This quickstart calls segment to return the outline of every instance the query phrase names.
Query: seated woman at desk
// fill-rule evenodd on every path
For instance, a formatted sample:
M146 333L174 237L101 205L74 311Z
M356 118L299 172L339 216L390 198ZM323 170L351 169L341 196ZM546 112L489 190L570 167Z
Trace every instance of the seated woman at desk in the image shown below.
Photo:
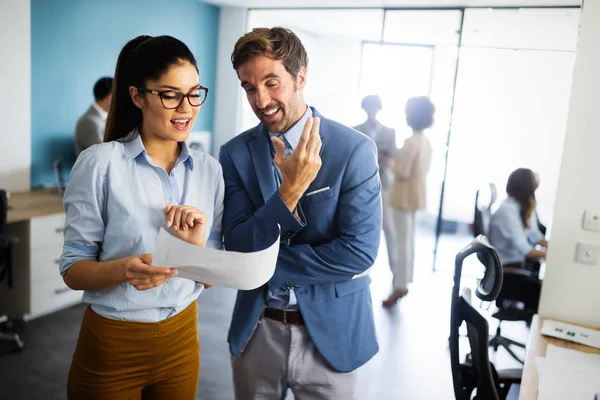
M536 214L536 205L535 192L539 184L538 177L530 169L520 168L510 174L506 188L508 197L493 215L491 219L488 234L490 242L496 249L503 265L524 266L526 259L545 259L548 242L540 231Z
M177 277L177 269L152 265L152 254L159 229L170 229L176 237L199 246L206 246L210 231L220 232L223 207L224 184L220 165L214 158L188 148L186 143L196 116L206 97L207 89L200 86L196 59L185 44L169 36L139 36L125 45L118 58L104 143L95 145L82 152L72 170L71 179L64 196L66 217L63 253L60 260L60 270L66 284L73 289L84 290L83 301L90 305L85 311L67 383L68 399L195 399L199 370L199 343L197 323L197 299L204 285Z

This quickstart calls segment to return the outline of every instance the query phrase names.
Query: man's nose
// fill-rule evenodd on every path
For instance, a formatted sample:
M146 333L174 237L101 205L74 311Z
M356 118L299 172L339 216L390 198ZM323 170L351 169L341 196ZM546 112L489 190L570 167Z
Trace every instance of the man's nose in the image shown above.
M256 100L256 104L257 108L262 109L263 109L269 105L271 101L271 99L266 90L258 90L257 93Z

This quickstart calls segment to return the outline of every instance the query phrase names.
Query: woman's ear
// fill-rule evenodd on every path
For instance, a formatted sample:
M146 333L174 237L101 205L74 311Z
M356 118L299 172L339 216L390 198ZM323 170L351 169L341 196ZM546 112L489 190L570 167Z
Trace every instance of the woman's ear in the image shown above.
M136 87L130 85L129 89L129 93L134 104L141 110L143 110L144 106L144 99L142 95Z

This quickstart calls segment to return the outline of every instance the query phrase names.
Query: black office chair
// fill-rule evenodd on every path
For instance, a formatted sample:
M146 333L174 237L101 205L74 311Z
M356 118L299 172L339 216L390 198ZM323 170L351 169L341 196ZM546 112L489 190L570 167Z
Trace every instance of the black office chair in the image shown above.
M495 184L490 183L484 188L480 189L476 192L474 212L473 233L474 238L480 235L487 236L492 214L492 207L497 198L497 192Z
M59 159L58 159L53 162L53 169L57 185L57 187L59 194L63 194L66 189L67 182L66 181L64 177L65 172L64 163Z
M489 344L496 352L500 346L505 349L514 359L523 364L524 360L516 354L510 346L514 346L525 349L526 345L501 335L501 325L503 321L523 321L529 326L533 317L538 311L539 300L541 292L541 282L536 273L526 269L517 267L504 267L503 278L503 285L496 299L496 303L497 311L491 316L499 320L495 335L490 340Z
M459 296L463 260L474 252L485 267L485 272L476 289L476 296L483 301L493 301L500 291L503 280L503 270L495 249L491 247L484 236L479 236L457 254L455 261L454 285L452 290L450 336L450 347L451 365L455 398L459 400L465 400L472 399L473 392L476 392L475 399L498 400L505 399L512 384L517 384L521 382L522 369L496 370L494 366L489 359L489 326L486 319L471 305L471 291L465 288ZM466 324L467 334L471 351L464 362L460 363L460 339L459 330L464 320Z
M538 258L526 258L525 263L523 267L527 270L531 271L532 274L537 277L539 274L543 260L544 259ZM546 227L542 222L541 224L540 220L536 210L535 212L538 230L545 236L547 231Z
M539 216L537 213L537 209L535 212L535 213L538 224L538 228L541 233L545 236L547 231L547 227L540 221Z
M6 224L8 205L7 192L4 190L0 190L0 283L6 278L9 288L12 288L12 245L19 242L18 237L4 232L3 231ZM15 349L20 351L24 349L24 344L17 333L0 332L0 341L9 341L14 343ZM4 315L0 315L0 323L10 323L8 317Z

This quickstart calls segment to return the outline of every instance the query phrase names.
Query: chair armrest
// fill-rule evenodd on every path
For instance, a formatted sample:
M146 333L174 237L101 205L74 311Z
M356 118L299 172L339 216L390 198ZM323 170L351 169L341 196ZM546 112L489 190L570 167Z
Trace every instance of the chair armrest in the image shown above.
M517 384L521 382L522 375L523 371L522 368L516 368L514 369L505 369L497 370L498 376L502 383L512 383Z
M536 262L540 262L540 263L544 262L544 259L541 257L526 257L526 261Z
M19 237L16 235L8 233L0 233L0 243L8 243L15 244L20 242Z
M503 272L504 274L516 276L521 276L529 278L533 277L532 271L523 268L515 267L504 267Z

